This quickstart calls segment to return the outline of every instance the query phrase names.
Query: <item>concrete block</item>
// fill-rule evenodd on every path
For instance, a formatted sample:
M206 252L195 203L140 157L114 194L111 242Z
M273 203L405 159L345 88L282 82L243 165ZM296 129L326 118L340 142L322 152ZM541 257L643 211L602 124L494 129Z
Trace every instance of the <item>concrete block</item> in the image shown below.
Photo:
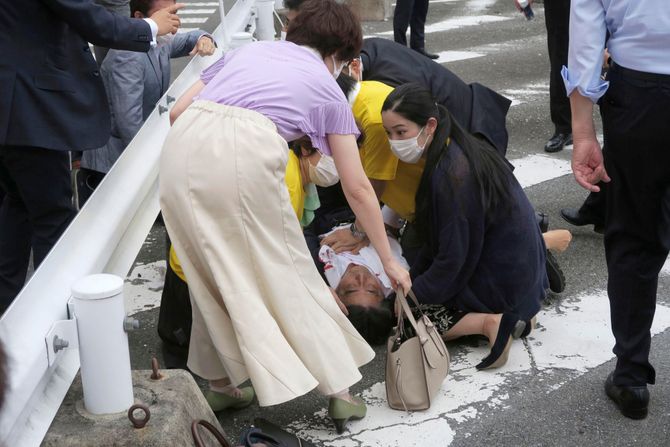
M132 374L135 402L144 404L150 408L150 419L144 428L135 429L129 420L126 412L99 416L88 413L84 407L81 380L79 373L75 379L42 443L43 447L76 447L105 446L126 447L186 446L193 445L190 427L193 420L204 419L222 431L218 421L191 375L183 370L160 370L163 377L159 380L150 380L151 370L134 370ZM143 418L143 413L138 410L135 414L137 418ZM211 439L202 429L203 439ZM211 446L217 445L212 437Z
M391 17L393 10L391 6L391 0L345 0L345 3L349 5L354 12L358 15L361 21L383 21Z

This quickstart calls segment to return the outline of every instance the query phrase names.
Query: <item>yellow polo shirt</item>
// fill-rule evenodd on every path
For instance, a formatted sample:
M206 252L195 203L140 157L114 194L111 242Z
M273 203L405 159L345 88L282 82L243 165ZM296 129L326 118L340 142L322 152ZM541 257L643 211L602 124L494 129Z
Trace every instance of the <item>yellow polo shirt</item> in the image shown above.
M382 123L381 111L383 103L394 88L380 82L374 81L363 81L358 94L354 101L352 109L355 118L361 125L364 136L363 144L360 150L361 161L366 174L371 179L387 181L381 200L404 219L413 221L415 212L415 197L425 164L425 159L421 159L417 164L411 164L402 162L392 153L386 132Z

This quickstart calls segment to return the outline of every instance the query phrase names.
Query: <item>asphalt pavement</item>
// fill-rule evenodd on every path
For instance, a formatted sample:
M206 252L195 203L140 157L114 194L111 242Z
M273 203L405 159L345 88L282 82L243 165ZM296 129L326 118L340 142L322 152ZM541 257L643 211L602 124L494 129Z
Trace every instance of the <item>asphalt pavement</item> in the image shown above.
M535 3L536 20L528 21L514 9L512 0L435 0L430 3L426 49L441 54L440 61L467 82L479 82L514 100L507 120L510 137L508 157L517 168L515 172L535 208L550 215L550 229L567 228L574 233L573 243L565 253L556 255L567 277L567 288L562 294L549 296L539 317L539 328L525 341L515 342L507 366L492 372L477 372L473 366L487 354L487 344L475 337L448 343L452 358L451 373L429 411L408 414L389 409L384 399L384 350L378 349L376 358L362 369L364 379L352 389L366 399L369 409L368 418L350 425L346 433L338 436L326 418L326 399L314 392L286 404L265 408L253 406L237 412L223 412L217 416L232 439L257 416L265 417L324 446L470 446L489 445L512 446L670 446L670 379L670 352L667 348L670 337L670 264L666 263L659 285L657 314L653 330L652 361L657 370L657 384L652 386L649 418L635 422L622 417L603 393L603 382L613 367L612 341L606 293L606 272L602 237L587 228L574 228L559 219L560 208L579 206L587 194L576 185L570 173L571 147L555 154L545 154L542 147L554 130L549 118L549 71L543 4ZM156 328L165 254L163 227L154 226L127 280L128 309L142 321L142 330L131 335L132 368L147 369L152 355L160 355ZM186 1L188 9L208 11L190 13L187 17L205 19L194 24L210 31L219 23L215 3ZM364 35L391 38L392 21L364 24ZM176 74L184 63L174 63L172 68Z

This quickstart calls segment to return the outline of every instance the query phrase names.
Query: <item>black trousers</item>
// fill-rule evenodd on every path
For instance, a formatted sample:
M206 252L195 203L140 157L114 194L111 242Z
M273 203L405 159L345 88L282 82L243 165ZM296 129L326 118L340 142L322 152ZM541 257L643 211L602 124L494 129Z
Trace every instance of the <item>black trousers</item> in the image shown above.
M593 192L589 193L579 210L580 214L588 216L597 224L604 224L606 209L606 192L607 184L601 182L597 185L601 188L601 191L597 193Z
M0 146L0 187L5 195L0 208L0 312L4 312L24 285L31 251L35 268L39 265L63 232L75 214L71 201L72 197L69 160L68 152L32 147Z
M608 294L610 299L612 328L616 343L613 351L617 357L614 382L620 385L642 385L655 383L655 372L648 360L651 340L650 331L656 305L658 276L670 250L670 135L667 131L667 125L670 120L670 76L656 77L615 67L609 73L610 86L601 102L605 144L605 165L611 180L606 189L605 247L608 270Z
M570 0L545 0L544 4L545 10L545 21L547 32L548 51L550 62L550 114L557 133L571 133L571 113L569 101L561 75L562 66L567 65L569 42L569 32Z
M394 13L393 25L395 42L407 46L406 34L408 26L410 27L410 48L417 50L424 50L425 44L425 34L424 32L429 3L429 0L397 0Z

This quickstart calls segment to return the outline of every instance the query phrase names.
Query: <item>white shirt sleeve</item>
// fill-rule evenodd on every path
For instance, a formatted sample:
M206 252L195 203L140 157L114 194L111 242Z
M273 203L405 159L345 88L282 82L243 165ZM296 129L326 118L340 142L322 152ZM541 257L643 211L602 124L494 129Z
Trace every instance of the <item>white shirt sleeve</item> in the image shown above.
M156 39L158 31L158 27L155 21L149 18L145 18L142 20L145 20L149 25L151 29L152 36L151 47L156 46L157 42Z
M572 0L571 4L568 66L563 68L561 72L568 97L576 88L582 96L587 97L595 103L606 91L609 83L600 79L606 33L605 10L601 0Z

